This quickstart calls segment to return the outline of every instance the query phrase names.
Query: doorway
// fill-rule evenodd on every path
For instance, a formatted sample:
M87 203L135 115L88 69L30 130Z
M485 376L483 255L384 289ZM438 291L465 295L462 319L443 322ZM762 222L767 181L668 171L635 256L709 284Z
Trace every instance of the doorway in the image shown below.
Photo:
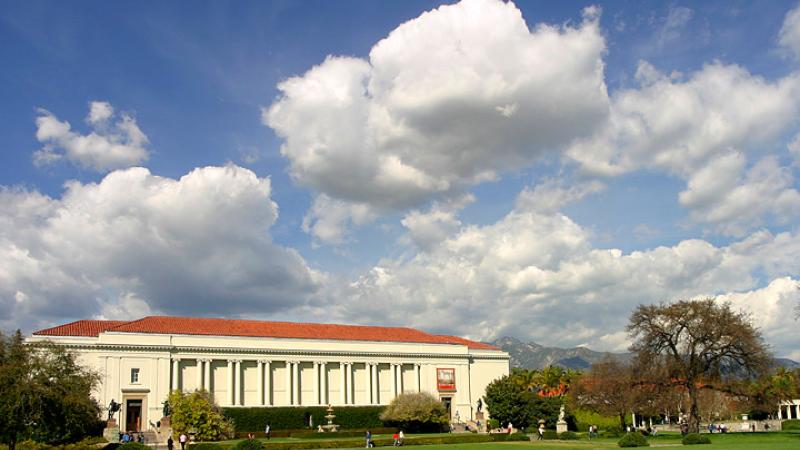
M452 419L451 408L452 410L452 397L441 397L441 401L447 412L447 416Z
M142 399L136 400L126 400L126 431L137 432L141 431L141 430Z

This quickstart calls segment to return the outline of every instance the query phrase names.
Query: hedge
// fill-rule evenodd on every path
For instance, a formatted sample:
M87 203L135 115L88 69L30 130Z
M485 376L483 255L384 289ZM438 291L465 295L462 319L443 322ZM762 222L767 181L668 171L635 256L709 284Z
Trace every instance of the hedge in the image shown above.
M271 427L271 431L286 429L308 429L308 416L313 417L314 429L318 425L327 423L324 417L327 413L325 407L263 407L241 408L223 408L223 414L233 420L236 432L264 432L267 422ZM340 429L362 429L384 427L384 423L378 418L384 408L383 406L353 406L349 407L339 407L334 410L334 423L340 425Z
M475 443L517 441L529 441L529 437L523 433L507 434L463 434L422 437L407 437L404 441L403 446L418 445L429 445ZM363 446L363 439L340 439L338 440L326 440L295 442L266 442L263 446L265 450L294 450L328 448L350 448ZM386 447L393 446L393 438L378 438L373 440L376 447Z
M707 436L695 433L691 433L686 435L682 440L682 445L694 445L707 444L711 444L710 440Z
M563 440L577 440L579 439L579 435L577 433L569 431L565 431L558 435L558 439Z
M641 433L637 432L629 432L619 440L618 445L620 447L649 447L649 444L647 440Z
M223 448L220 444L211 442L202 442L198 443L192 443L188 445L188 450L223 450Z
M798 430L800 430L800 420L796 419L792 420L785 420L781 422L781 429L785 431Z

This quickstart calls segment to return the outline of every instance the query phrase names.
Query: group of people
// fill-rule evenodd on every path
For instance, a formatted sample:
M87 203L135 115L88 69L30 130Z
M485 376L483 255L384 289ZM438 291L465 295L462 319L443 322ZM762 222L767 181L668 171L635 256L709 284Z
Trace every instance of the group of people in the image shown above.
M588 429L588 435L589 439L591 439L599 436L598 431L598 427L595 425L590 425Z
M188 441L188 436L184 433L182 433L179 437L179 442L181 446L181 450L185 450L186 445ZM167 441L167 446L168 450L173 450L174 448L174 441L172 436L170 435Z
M120 433L120 442L125 443L131 442L135 442L144 443L144 435L141 433L134 433L130 431L124 433Z
M402 446L405 438L404 433L401 429L393 434L393 446ZM371 448L376 446L372 438L372 434L370 430L367 430L365 434L365 448Z

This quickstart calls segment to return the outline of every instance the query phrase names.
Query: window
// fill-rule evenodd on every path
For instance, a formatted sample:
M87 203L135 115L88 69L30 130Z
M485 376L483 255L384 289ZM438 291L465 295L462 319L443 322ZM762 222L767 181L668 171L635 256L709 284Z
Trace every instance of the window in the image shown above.
M130 382L133 384L138 384L139 382L139 375L140 369L138 368L133 368L131 369L131 373Z

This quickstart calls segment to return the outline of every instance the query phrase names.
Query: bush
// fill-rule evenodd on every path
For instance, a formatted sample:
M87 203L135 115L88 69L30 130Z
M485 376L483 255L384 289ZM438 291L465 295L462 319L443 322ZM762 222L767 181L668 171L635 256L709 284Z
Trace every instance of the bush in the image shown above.
M245 439L238 442L233 446L233 450L263 450L263 446L261 442L262 441Z
M208 442L202 442L195 444L190 444L188 447L189 450L223 450L223 448L220 444Z
M23 441L17 442L15 446L16 450L46 450L50 448L50 446L46 444L40 443L29 439Z
M171 393L169 397L169 403L172 407L171 424L173 431L176 435L189 432L189 430L195 430L195 439L202 441L213 441L233 437L233 425L223 414L209 393L205 391L197 391L186 394L177 390Z
M599 433L600 437L609 438L618 438L622 436L624 434L616 428L612 428L607 430L601 431Z
M326 407L257 407L235 408L223 408L222 411L225 417L231 419L237 432L264 432L266 424L270 424L273 437L278 437L276 432L282 430L308 430L308 416L313 417L314 424L323 424L326 413ZM340 425L341 429L367 429L383 427L383 423L378 417L385 407L381 406L351 406L349 407L337 407L334 411L335 418L334 423Z
M399 394L393 400L380 415L380 419L385 423L413 432L432 432L443 431L449 423L449 416L441 401L429 393L425 392Z
M563 440L577 440L579 439L579 435L577 433L569 431L567 431L558 435L558 439Z
M781 429L785 431L796 430L800 430L800 420L794 419L796 420L785 420L781 422Z
M487 425L489 428L490 429L496 429L500 427L500 422L496 419L488 419L487 424Z
M590 425L596 425L600 430L617 429L619 428L619 417L605 416L594 412L579 408L578 408L573 411L576 422L576 429L580 432L587 432Z
M648 447L649 445L647 440L641 433L637 432L626 433L619 441L618 444L619 447Z
M415 445L431 445L500 442L529 441L529 437L525 433L501 434L470 434L464 434L425 436L421 437L411 436L405 439L404 446ZM336 439L324 440L323 439L299 442L268 442L264 444L264 450L289 450L335 448L354 448L363 446L363 439ZM389 447L393 445L393 440L387 436L373 439L376 447Z
M558 435L556 431L554 430L545 430L543 436L544 439L549 440L554 440L558 439Z
M130 442L120 445L119 450L152 450L147 446L143 444L136 442Z
M682 440L682 445L694 445L707 444L711 444L710 440L707 436L695 433L691 433L686 435Z

